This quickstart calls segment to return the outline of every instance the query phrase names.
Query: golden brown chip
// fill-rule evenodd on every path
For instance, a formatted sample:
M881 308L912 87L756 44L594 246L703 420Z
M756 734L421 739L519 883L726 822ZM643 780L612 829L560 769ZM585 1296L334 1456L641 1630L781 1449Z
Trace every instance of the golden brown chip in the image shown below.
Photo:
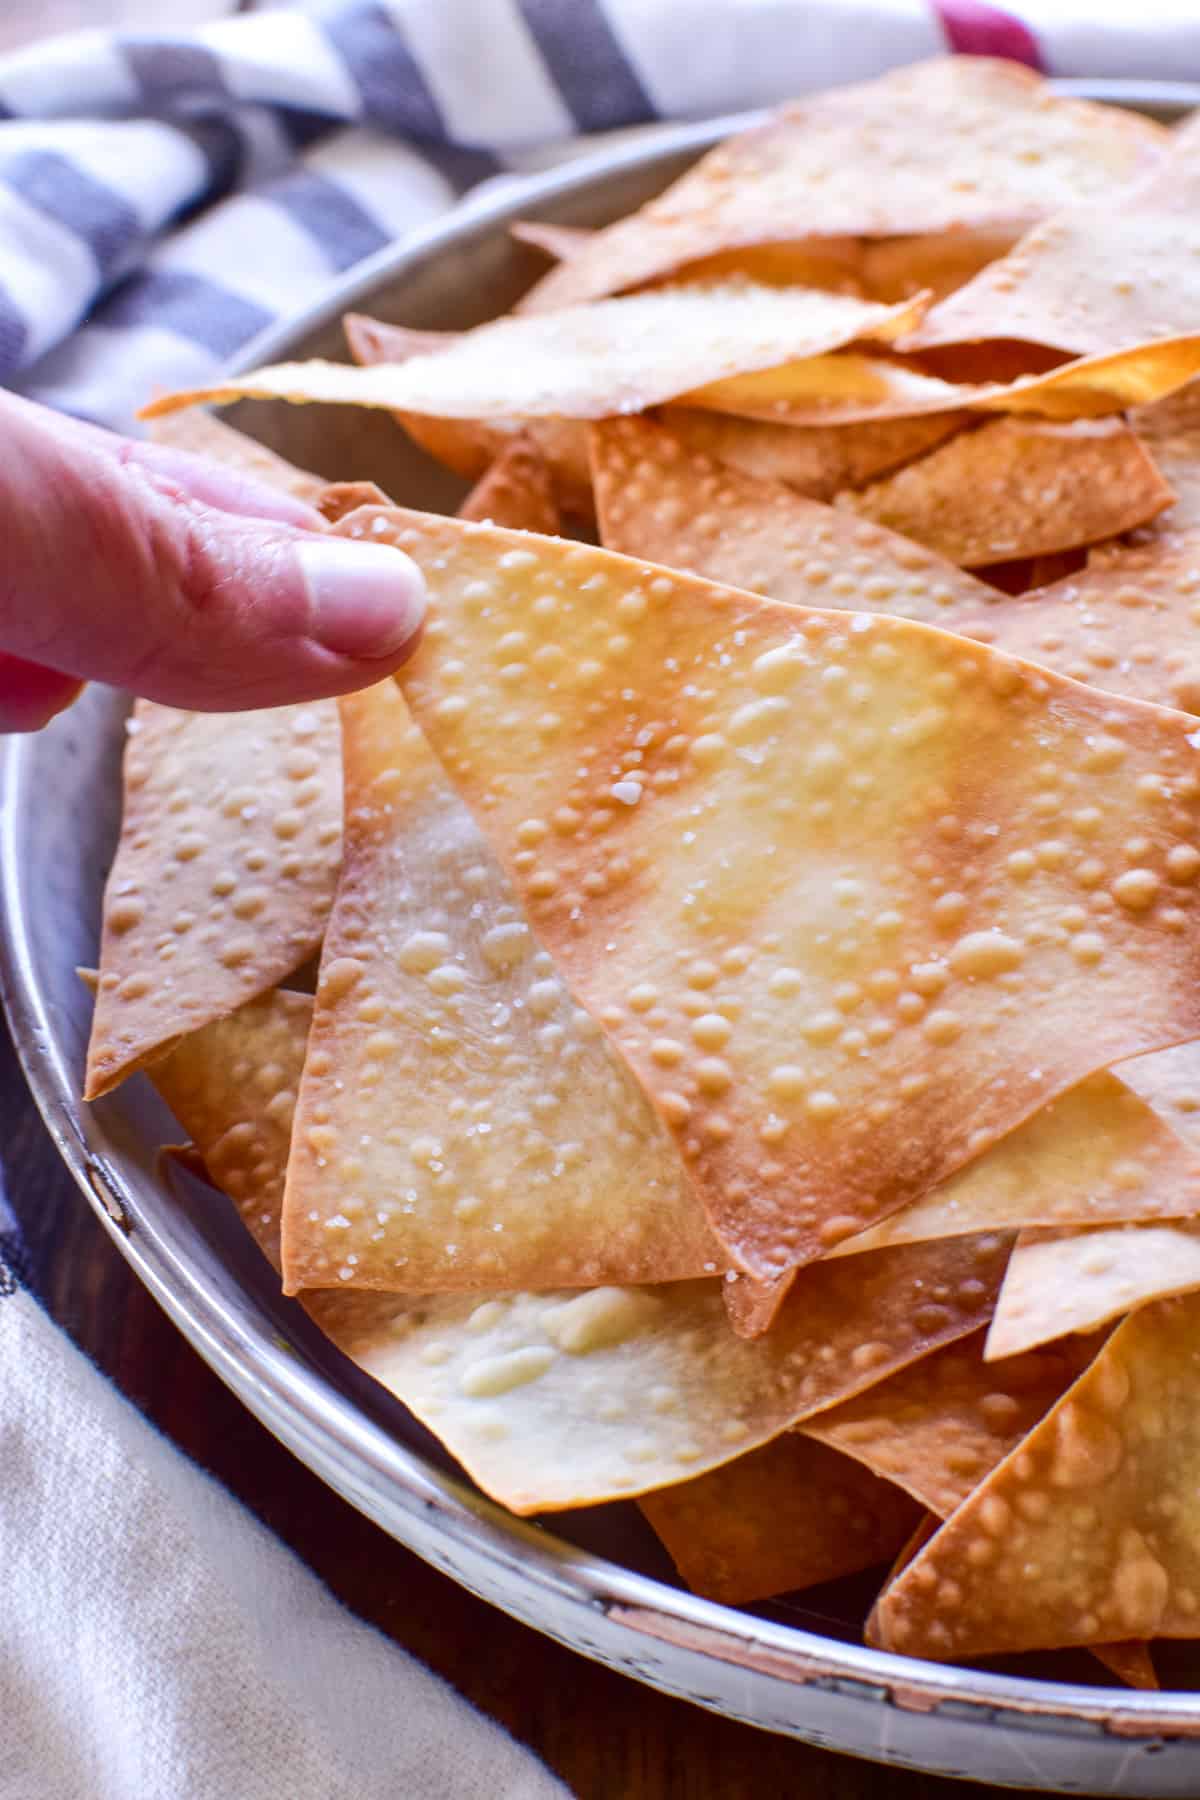
M323 487L315 502L317 509L329 524L335 524L361 505L391 505L391 499L372 481L354 481L329 484Z
M559 506L586 521L591 517L592 505L585 428L579 421L561 419L509 420L505 421L448 419L398 412L395 417L422 450L470 481L482 477L518 434L533 439L550 469ZM343 322L351 354L361 366L403 362L454 342L454 333L435 334L391 326L362 315L347 314Z
M176 449L205 457L297 498L315 504L327 485L324 478L290 463L253 438L237 430L210 412L198 409L176 415L169 415L152 423L148 435L155 441Z
M1036 1226L1049 1227L1116 1225L1188 1217L1200 1212L1200 1167L1196 1145L1181 1137L1162 1103L1146 1096L1147 1077L1137 1088L1134 1073L1179 1056L1176 1049L1118 1064L1116 1070L1097 1072L1050 1103L974 1161L909 1206L835 1249L835 1255L983 1230ZM1097 953L1098 941L1083 930L1087 918L1069 941L1080 962ZM1197 1046L1180 1046L1195 1059Z
M973 630L998 605L999 597L971 576L920 545L866 521L801 496L785 486L742 473L688 447L665 426L633 417L600 422L590 428L594 487L601 539L605 547L789 603L887 612L963 630Z
M328 702L241 713L199 714L138 700L134 708L124 763L125 800L121 836L105 889L99 987L88 1054L86 1097L92 1100L162 1052L179 1033L194 1030L282 980L320 945L340 863L341 785L337 704Z
M1200 232L1195 221L1200 192L1200 132L1195 125L1173 134L1169 150L1148 174L1120 189L1058 213L1033 228L1014 248L940 303L911 336L908 347L916 348L993 339L1023 340L1080 356L1138 349L1151 341L1193 333L1200 314Z
M155 398L144 411L148 418L202 401L247 397L357 405L468 420L549 417L591 418L639 410L754 370L791 367L861 338L886 342L912 326L923 308L918 300L890 306L812 289L781 289L732 281L720 286L671 288L530 317L504 317L460 335L450 345L401 363L379 362L364 368L315 360L267 367L213 385Z
M1038 1422L1093 1357L1098 1346L1094 1340L1077 1340L999 1363L983 1361L984 1336L981 1332L918 1361L862 1394L806 1422L798 1431L861 1461L876 1474L903 1488L932 1513L947 1518Z
M687 449L703 453L748 475L780 481L806 497L827 501L843 488L857 487L929 450L962 427L963 416L947 412L909 419L881 420L866 425L792 426L681 407L662 408L661 420Z
M577 1008L470 815L410 718L395 683L388 682L342 702L346 819L343 871L326 939L285 1204L283 1270L288 1290L339 1285L422 1292L666 1281L715 1273L726 1266L669 1132L590 1016Z
M686 396L690 404L719 412L781 424L846 424L893 415L903 417L945 413L974 404L979 390L935 376L914 364L853 351L842 351L728 376L707 385Z
M1124 1642L1090 1646L1090 1653L1129 1687L1146 1690L1157 1690L1160 1685L1151 1656L1149 1645L1144 1641L1128 1640Z
M1196 1389L1200 1368L1200 1299L1165 1300L1140 1309L1115 1331L1092 1365L1038 1426L969 1498L881 1597L867 1629L870 1640L888 1649L938 1660L1123 1640L1196 1636L1200 1586L1200 1541L1195 1504L1198 1469Z
M911 621L783 607L598 550L412 514L368 509L338 529L397 541L424 567L433 601L423 647L400 674L415 715L523 892L535 928L675 1129L730 1258L758 1278L774 1278L918 1197L1099 1065L1200 1033L1195 901L1170 879L1171 860L1193 850L1200 772L1186 717L1099 694Z
M1009 62L974 57L940 59L892 71L881 79L808 97L784 109L768 122L724 142L644 209L598 233L542 284L538 305L553 308L630 288L721 250L757 244L842 236L890 236L983 226L1028 224L1076 200L1105 195L1114 183L1129 179L1161 153L1163 130L1127 112L1055 97L1039 78Z
M923 457L865 489L838 497L840 505L921 542L948 560L969 567L1005 559L1049 553L1117 535L1148 521L1170 504L1173 495L1139 440L1127 426L1115 421L1087 421L1068 425L1011 417L959 434Z
M1026 1231L1021 1234L1011 1260L988 1340L987 1356L994 1361L1048 1343L1068 1334L1093 1330L1148 1302L1200 1288L1200 1223L1178 1220L1066 1231Z
M729 1331L717 1281L520 1295L402 1296L339 1291L307 1295L305 1306L336 1344L413 1410L494 1497L521 1513L621 1498L699 1474L779 1434L798 1418L829 1405L987 1322L1003 1270L1009 1240L987 1237L864 1257L850 1276L844 1264L805 1270L775 1332L751 1345ZM210 1168L219 1167L249 1228L269 1255L277 1239L286 1135L304 1058L311 1002L276 993L187 1039L153 1074Z
M554 497L550 470L534 439L523 433L511 440L458 509L458 516L467 520L488 521L510 528L557 536L561 528L561 519Z
M921 1514L914 1500L855 1460L791 1431L747 1455L693 1481L659 1491L641 1501L642 1510L667 1549L682 1578L694 1592L727 1605L743 1605L845 1576L890 1560L909 1537Z
M861 266L864 290L873 297L888 300L904 299L920 291L930 291L938 301L970 281L979 271L1012 249L1020 234L1011 227L1002 225L942 231L928 234L879 240L863 245Z

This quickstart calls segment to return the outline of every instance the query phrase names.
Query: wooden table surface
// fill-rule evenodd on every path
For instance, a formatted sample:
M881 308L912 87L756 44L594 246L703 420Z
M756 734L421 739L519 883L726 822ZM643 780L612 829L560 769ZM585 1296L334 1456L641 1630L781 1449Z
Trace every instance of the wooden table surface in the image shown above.
M824 1800L967 1800L981 1791L973 1785L876 1768L750 1729L654 1692L551 1643L455 1586L342 1502L259 1425L200 1360L129 1271L61 1165L29 1099L6 1034L0 1026L0 1170L30 1250L32 1284L51 1312L139 1408L295 1549L350 1608L379 1626L545 1758L581 1800L724 1800L751 1794L802 1794ZM159 0L5 0L0 7L0 54L46 32L112 23L127 29L163 29L167 21ZM171 0L169 29L250 7L230 0Z

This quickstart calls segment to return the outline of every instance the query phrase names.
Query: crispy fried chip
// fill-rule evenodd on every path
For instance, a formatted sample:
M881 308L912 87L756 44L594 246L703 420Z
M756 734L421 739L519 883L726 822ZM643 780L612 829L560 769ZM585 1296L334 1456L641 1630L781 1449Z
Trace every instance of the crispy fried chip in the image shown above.
M1157 1106L1111 1071L1099 1071L1054 1100L977 1159L906 1208L834 1249L833 1255L853 1254L890 1245L987 1230L1031 1226L1054 1227L1137 1223L1200 1214L1200 1167L1196 1145L1185 1142ZM1117 1065L1121 1074L1178 1054L1173 1049ZM1092 951L1079 934L1073 941L1087 955Z
M720 250L757 244L850 235L890 236L1001 224L1021 226L1132 177L1161 153L1163 129L1129 113L1056 97L1040 79L1011 63L974 57L941 59L896 70L879 80L807 97L765 123L722 143L643 210L601 231L544 281L538 306L556 307L627 289Z
M1098 1344L1080 1340L995 1364L983 1361L983 1331L916 1362L856 1397L806 1422L798 1431L863 1462L872 1472L898 1485L940 1518L946 1518L1031 1430L1092 1359Z
M1200 231L1195 222L1200 193L1200 130L1194 125L1172 135L1171 147L1148 174L1117 191L1063 211L1035 227L1005 256L941 302L913 333L908 347L919 348L992 339L1022 340L1079 356L1133 350L1153 341L1193 333L1200 314Z
M640 410L745 372L789 366L862 338L887 341L912 326L922 309L918 300L890 306L810 289L779 289L734 282L719 286L663 290L527 318L502 318L458 336L451 345L402 363L380 362L366 368L318 361L274 365L206 387L158 397L144 411L148 418L202 401L247 397L357 405L464 420L557 417L589 418Z
M976 389L943 380L913 365L855 352L841 352L727 377L699 388L686 398L697 407L775 423L814 424L826 419L843 424L894 414L898 417L945 413L975 403Z
M939 300L963 286L989 264L1010 252L1020 234L1011 227L1001 226L951 230L868 242L863 246L861 267L864 291L875 298L894 301L928 290Z
M526 434L520 434L508 444L458 509L458 516L463 519L492 522L508 528L533 531L548 535L557 535L561 528L561 519L554 497L549 467L535 441Z
M402 1296L340 1291L307 1295L306 1308L342 1349L415 1412L494 1498L523 1513L631 1496L703 1472L771 1438L796 1420L861 1390L912 1360L979 1328L991 1314L1010 1240L992 1236L919 1247L804 1272L771 1337L748 1344L729 1331L717 1281L683 1282L658 1287L496 1296ZM304 997L273 994L183 1041L152 1075L209 1166L232 1192L246 1223L269 1256L276 1244L290 1114L304 1061L310 1004Z
M597 550L414 514L368 509L338 527L350 535L391 536L424 567L434 603L422 649L400 674L415 715L528 900L532 921L578 994L610 1032L681 1139L715 1226L735 1262L760 1279L778 1276L916 1198L1097 1066L1200 1033L1193 897L1167 880L1170 856L1192 850L1200 776L1185 717L1098 694L910 621L779 606ZM1088 927L1099 957L1072 951L1072 933Z
M1089 1646L1091 1654L1128 1686L1145 1690L1157 1690L1160 1685L1148 1644L1144 1641L1128 1640L1123 1642Z
M288 1289L342 1285L422 1292L663 1281L712 1274L725 1266L669 1133L620 1058L567 993L477 828L389 682L342 703L346 815L343 873L327 933L284 1211L284 1274Z
M391 505L391 499L372 480L331 483L323 487L316 500L316 507L328 523L335 524L358 507L366 505Z
M153 440L169 447L205 457L297 498L315 504L327 485L325 478L293 465L253 438L239 431L206 410L193 410L179 415L169 415L152 423L148 434Z
M1121 1063L1113 1072L1130 1089L1149 1105L1191 1147L1200 1147L1200 1043L1185 1042L1171 1048ZM1184 875L1182 863L1175 874L1177 879Z
M857 487L930 449L962 427L963 417L949 412L908 419L882 420L867 425L791 426L682 407L663 408L660 419L683 445L750 475L781 482L813 500L828 500L845 487Z
M135 705L124 763L125 798L121 837L105 889L99 987L88 1054L85 1096L92 1100L163 1051L178 1034L196 1029L280 981L318 948L334 893L340 859L341 789L338 712L333 701L233 714L198 714L139 700Z
M788 1432L762 1447L695 1480L658 1491L641 1502L643 1512L666 1547L682 1578L694 1592L727 1605L744 1605L834 1579L889 1561L911 1535L921 1511L908 1495L855 1460L798 1433Z
M1115 1331L1088 1370L1039 1425L968 1499L882 1596L868 1626L869 1639L887 1649L937 1660L1137 1638L1194 1637L1200 1577L1200 1520L1197 1515L1197 1381L1200 1374L1200 1299L1165 1300L1140 1309Z
M567 419L495 420L444 419L397 411L396 418L418 446L460 475L472 480L482 477L518 434L532 439L549 465L559 506L586 521L592 516L592 502L584 425ZM353 359L362 366L405 362L453 342L456 334L436 334L388 325L363 315L347 314L342 322Z
M1103 420L1064 424L1014 418L989 422L976 430L963 432L907 466L860 491L839 496L839 504L928 546L949 560L967 567L1089 544L1143 524L1169 505L1174 496L1135 434L1121 422Z
M1023 1231L1012 1256L985 1353L989 1359L1005 1358L1072 1333L1094 1330L1145 1303L1200 1288L1200 1223L1161 1222L1062 1232Z
M603 421L590 427L593 476L601 540L605 547L792 604L833 606L858 611L884 611L960 629L973 627L998 606L998 596L976 579L917 544L876 525L808 499L780 484L748 476L688 447L668 429L641 417Z

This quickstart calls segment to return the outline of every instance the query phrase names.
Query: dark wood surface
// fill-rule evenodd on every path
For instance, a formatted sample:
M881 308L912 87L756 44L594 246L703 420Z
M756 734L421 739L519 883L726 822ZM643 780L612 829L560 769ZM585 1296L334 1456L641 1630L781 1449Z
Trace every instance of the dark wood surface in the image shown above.
M434 1668L478 1706L543 1756L581 1800L730 1800L739 1796L803 1794L821 1800L967 1800L981 1791L973 1785L879 1769L752 1730L659 1694L556 1646L457 1588L342 1502L262 1428L197 1357L130 1272L58 1160L31 1102L0 1024L0 1171L26 1237L32 1284L52 1314L140 1409L296 1550L345 1603ZM162 29L166 21L156 0L8 0L0 6L0 53L46 32L115 22L127 28ZM172 0L171 29L241 8L230 0Z

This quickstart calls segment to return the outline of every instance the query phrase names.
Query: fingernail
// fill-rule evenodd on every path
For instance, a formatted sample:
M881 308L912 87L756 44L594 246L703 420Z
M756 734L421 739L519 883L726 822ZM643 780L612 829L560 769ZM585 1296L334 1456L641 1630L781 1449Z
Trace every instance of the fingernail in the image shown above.
M325 648L338 654L367 660L383 658L401 649L417 632L425 613L424 585L419 571L409 558L391 546L319 537L298 544L299 561L310 596L310 635Z

